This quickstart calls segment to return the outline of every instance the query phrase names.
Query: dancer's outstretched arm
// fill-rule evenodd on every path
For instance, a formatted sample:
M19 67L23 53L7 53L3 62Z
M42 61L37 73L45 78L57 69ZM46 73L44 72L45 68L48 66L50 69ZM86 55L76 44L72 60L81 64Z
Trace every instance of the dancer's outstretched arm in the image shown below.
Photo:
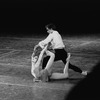
M45 68L46 69L47 69L49 73L51 73L51 69L53 68L51 68L54 61L55 55L55 54L47 50L46 53L49 57L50 55L50 57Z

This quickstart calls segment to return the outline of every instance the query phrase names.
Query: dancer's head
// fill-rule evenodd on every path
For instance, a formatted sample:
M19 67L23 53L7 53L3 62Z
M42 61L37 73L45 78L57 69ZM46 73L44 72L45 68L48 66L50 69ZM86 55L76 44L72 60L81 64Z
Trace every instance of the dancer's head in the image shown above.
M45 27L48 33L50 33L57 28L56 27L54 24L51 23L45 26Z
M38 45L37 44L34 48L33 55L33 61L36 62L37 62L37 61L42 50L42 48Z

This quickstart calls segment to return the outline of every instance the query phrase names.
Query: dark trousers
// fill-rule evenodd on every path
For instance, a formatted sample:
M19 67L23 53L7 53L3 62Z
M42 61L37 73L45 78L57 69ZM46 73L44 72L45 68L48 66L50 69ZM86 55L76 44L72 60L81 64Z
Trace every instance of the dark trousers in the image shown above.
M66 64L66 60L68 56L66 50L64 49L55 49L55 57L54 61L57 61L62 60L63 63ZM79 68L69 63L69 68L77 72L82 73L82 70ZM51 56L46 56L43 60L42 68L44 69L45 68L48 61L50 57Z

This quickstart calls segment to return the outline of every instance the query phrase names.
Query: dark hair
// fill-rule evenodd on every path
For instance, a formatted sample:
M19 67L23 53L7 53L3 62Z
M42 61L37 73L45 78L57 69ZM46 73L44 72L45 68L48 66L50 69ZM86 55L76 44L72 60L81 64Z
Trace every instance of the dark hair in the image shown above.
M51 23L47 25L46 24L45 28L52 29L56 29L56 26L52 23Z
M38 58L42 50L42 48L38 45L37 44L34 48L34 56L38 56Z

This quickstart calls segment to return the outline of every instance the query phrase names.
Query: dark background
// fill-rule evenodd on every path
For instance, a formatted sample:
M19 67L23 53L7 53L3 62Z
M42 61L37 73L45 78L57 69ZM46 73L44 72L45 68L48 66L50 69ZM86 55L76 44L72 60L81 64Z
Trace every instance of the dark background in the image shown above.
M96 35L100 33L100 13L100 4L96 0L92 1L86 0L12 0L14 1L8 0L2 0L4 1L0 1L0 22L1 26L0 31L0 36L9 36L13 35L17 36L19 35L26 36L39 35L44 35L46 34L45 25L49 23L54 23L57 27L57 29L61 34L66 35L88 35L92 34Z

